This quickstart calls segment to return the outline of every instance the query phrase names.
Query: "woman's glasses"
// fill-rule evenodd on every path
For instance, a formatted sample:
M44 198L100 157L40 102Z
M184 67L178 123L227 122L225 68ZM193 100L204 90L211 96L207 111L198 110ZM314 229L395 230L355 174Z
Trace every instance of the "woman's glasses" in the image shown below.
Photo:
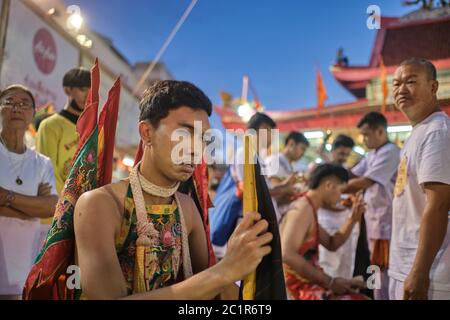
M16 108L22 110L29 110L33 108L33 104L30 102L25 102L23 101L19 102L15 102L11 100L6 100L0 104L6 108L11 109Z

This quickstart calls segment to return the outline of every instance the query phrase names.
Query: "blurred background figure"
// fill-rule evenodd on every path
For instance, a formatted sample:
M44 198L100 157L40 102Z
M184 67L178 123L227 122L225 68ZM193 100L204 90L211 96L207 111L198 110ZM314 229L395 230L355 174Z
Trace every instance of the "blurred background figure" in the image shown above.
M331 276L349 278L353 276L356 252L356 248L359 234L360 227L358 223L353 229L351 234L344 244L340 248L335 251L330 251L323 246L319 246L319 262L321 267ZM328 208L324 206L318 210L318 217L319 223L328 233L333 234L338 231L351 215L351 209L338 202L335 206ZM346 168L347 161L352 152L355 143L351 137L341 134L336 137L333 142L328 162L341 165Z
M295 188L296 183L300 181L300 177L294 169L293 164L301 159L309 146L309 142L301 132L293 131L288 134L285 140L284 148L282 152L275 153L268 157L267 162L267 166L269 173L268 175L270 183L272 187L284 184L291 185L293 193L297 193L300 191ZM278 209L282 217L287 211L293 198L288 195L277 199Z
M360 300L367 298L357 293L357 289L365 288L364 280L350 277L337 277L327 274L319 264L319 243L331 251L336 251L350 236L354 227L358 224L364 211L364 205L361 193L357 196L353 204L350 216L337 232L331 235L318 223L317 210L325 206L334 206L339 200L348 180L348 171L340 165L330 164L321 164L314 170L309 181L309 191L293 202L289 210L283 218L280 224L281 239L286 286L290 299L303 300L350 299Z
M70 171L73 157L77 149L79 137L76 131L76 124L79 117L84 109L85 103L90 85L90 72L82 68L76 68L68 71L64 76L62 81L63 89L68 98L64 109L57 113L43 119L39 124L36 139L36 151L50 158L52 162L56 181L56 189L59 196ZM43 235L49 230L52 219L42 219L41 231Z
M349 182L345 192L350 193L355 193L359 191L364 191L364 198L367 205L365 216L368 244L371 256L371 264L379 266L381 270L381 288L373 290L375 299L389 300L388 288L389 289L387 270L389 262L389 242L391 238L392 228L392 203L394 192L394 186L398 168L400 161L400 148L389 140L387 130L388 123L385 117L379 112L368 112L360 121L357 126L359 129L366 147L371 151L351 170L353 177Z

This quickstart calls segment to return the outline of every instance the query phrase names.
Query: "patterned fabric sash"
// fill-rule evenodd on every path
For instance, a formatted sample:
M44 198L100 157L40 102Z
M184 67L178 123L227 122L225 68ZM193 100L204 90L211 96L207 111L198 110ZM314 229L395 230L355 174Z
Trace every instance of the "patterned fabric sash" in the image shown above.
M146 217L153 226L157 237L157 242L150 247L144 247L142 256L138 258L138 223L135 200L133 198L132 186L129 185L124 206L124 216L119 235L116 240L116 249L123 274L127 284L128 294L144 292L172 285L191 276L192 272L187 235L187 230L180 202L177 193L173 203L169 205L161 205L145 206ZM142 282L137 286L137 280Z

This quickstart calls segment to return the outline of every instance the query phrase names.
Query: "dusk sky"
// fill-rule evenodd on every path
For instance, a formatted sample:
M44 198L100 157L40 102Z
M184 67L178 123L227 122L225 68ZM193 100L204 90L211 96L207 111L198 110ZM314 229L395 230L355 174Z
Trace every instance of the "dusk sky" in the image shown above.
M191 81L205 91L215 104L220 104L219 90L224 90L238 97L241 93L243 73L249 75L266 110L282 110L311 107L316 105L315 84L315 68L320 67L329 98L327 104L353 101L353 97L336 82L329 71L329 66L334 63L337 49L343 47L351 65L364 65L368 63L376 32L366 27L366 8L372 4L379 5L382 16L400 16L417 8L402 6L401 1L393 0L378 1L370 0L323 1L287 0L280 1L256 0L199 0L197 4L167 50L162 59L175 79ZM65 0L66 5L75 4L80 6L87 26L113 39L114 45L131 63L152 60L184 11L188 6L191 0ZM213 124L218 125L218 118L213 116Z

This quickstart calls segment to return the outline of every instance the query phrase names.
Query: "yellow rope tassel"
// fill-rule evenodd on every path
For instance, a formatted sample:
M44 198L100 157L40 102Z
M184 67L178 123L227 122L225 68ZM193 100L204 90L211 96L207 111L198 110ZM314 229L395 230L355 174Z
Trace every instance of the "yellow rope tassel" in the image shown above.
M133 288L133 292L135 293L139 293L146 292L145 269L145 252L146 248L147 247L138 245L136 248L135 259L134 281Z
M255 157L255 151L251 142L252 137L248 135L244 137L244 181L243 204L243 210L244 214L250 212L254 212L258 210L258 203L256 191L255 176L255 163L254 165ZM244 280L243 291L243 300L254 300L254 296L256 287L256 272L252 272L251 274L247 276Z

